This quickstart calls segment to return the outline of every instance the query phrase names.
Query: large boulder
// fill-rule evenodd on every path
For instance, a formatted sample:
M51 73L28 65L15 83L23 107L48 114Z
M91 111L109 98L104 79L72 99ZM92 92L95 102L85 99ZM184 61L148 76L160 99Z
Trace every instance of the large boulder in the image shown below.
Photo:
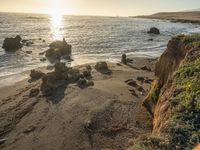
M156 35L160 34L160 32L158 28L154 27L150 28L150 30L146 33L153 34L158 34Z
M52 73L48 73L42 78L41 91L43 94L49 96L47 95L52 95L58 88L66 84L66 80L63 79L61 75L55 72L50 72Z
M6 50L4 51L13 52L14 52L20 49L20 47L21 49L23 45L21 43L22 38L18 35L14 38L7 38L4 40L2 48Z
M112 73L110 69L109 70L108 66L106 62L98 62L97 64L96 62L95 68L97 71L103 74L111 74Z
M35 80L37 80L41 78L45 75L43 72L35 70L31 70L30 75L31 78Z
M52 42L49 46L50 47L46 52L46 56L50 61L59 60L62 58L66 59L70 59L71 53L71 48L72 46L68 44L65 40L64 38L63 41L56 41Z

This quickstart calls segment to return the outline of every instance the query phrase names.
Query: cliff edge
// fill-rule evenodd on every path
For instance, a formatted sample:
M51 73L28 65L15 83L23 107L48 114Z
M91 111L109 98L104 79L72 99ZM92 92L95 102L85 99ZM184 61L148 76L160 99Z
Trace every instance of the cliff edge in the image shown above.
M200 139L200 72L200 35L193 35L189 36L181 35L171 39L168 44L167 49L162 55L156 64L156 67L155 71L156 79L152 85L151 89L148 95L144 100L143 104L152 115L153 117L153 132L152 136L157 137L162 137L160 142L156 143L154 138L153 142L149 142L143 143L145 146L160 149L192 149L195 145L199 143ZM151 141L153 139L149 138L147 139Z

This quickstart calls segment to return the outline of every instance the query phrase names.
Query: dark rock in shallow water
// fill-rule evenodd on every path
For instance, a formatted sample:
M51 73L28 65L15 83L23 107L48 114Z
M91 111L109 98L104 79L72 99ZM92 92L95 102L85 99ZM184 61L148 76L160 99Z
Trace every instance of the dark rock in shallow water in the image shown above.
M152 37L151 39L148 39L148 41L153 41Z
M41 78L45 75L43 72L35 70L31 70L30 77L35 80L37 80Z
M95 69L99 72L103 74L111 74L112 73L110 69L109 70L108 66L106 62L99 62L95 65Z
M71 59L71 48L72 46L68 44L65 40L64 38L63 41L56 41L52 42L49 46L51 48L46 51L46 56L50 61L59 60L61 59L61 57L65 59Z
M126 56L127 58L126 54L123 54L122 57L121 61L123 64L127 64L127 61Z
M153 34L158 34L156 35L160 34L160 32L158 28L154 27L150 28L150 30L146 33Z
M20 47L21 49L23 45L21 43L22 38L18 35L14 38L7 38L4 40L2 48L6 49L4 50L10 52L14 52L20 49Z

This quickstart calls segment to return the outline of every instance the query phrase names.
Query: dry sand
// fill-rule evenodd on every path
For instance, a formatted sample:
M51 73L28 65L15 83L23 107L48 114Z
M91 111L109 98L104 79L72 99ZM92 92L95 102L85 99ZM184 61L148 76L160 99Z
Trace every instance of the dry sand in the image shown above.
M145 70L137 69L145 65L148 65L154 68L155 60L140 58L134 58L132 64L126 65L121 64L109 63L109 67L112 71L112 75L104 75L98 72L93 68L92 74L94 83L95 85L92 87L81 89L75 85L70 85L63 91L55 96L55 99L50 99L40 95L33 98L29 98L30 89L40 86L41 81L37 81L29 84L26 79L9 87L0 88L0 139L6 139L5 143L0 143L0 149L7 150L92 150L99 150L103 149L120 150L127 149L129 140L137 137L142 134L147 133L151 131L151 117L142 106L141 103L150 88L150 84L140 82L135 79L139 76L146 77L150 79L154 79L154 73ZM125 81L129 79L133 79L147 91L143 94L133 87L129 86ZM138 97L132 94L131 90L135 91ZM78 68L82 68L84 66L79 66Z

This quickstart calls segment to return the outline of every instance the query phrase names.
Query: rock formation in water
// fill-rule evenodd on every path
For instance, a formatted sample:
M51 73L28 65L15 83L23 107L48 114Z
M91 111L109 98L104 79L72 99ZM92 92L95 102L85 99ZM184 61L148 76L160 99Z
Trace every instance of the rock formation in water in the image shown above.
M150 28L150 30L146 33L153 34L159 35L160 33L159 29L155 27L154 27Z
M14 38L5 38L5 40L4 40L2 48L6 50L4 51L10 52L14 52L18 50L23 46L21 42L22 38L18 35Z
M51 61L58 61L56 60L60 61L61 57L62 58L70 60L71 58L71 50L72 46L68 44L65 40L64 38L63 41L56 41L52 42L49 46L50 47L46 52L46 57Z

